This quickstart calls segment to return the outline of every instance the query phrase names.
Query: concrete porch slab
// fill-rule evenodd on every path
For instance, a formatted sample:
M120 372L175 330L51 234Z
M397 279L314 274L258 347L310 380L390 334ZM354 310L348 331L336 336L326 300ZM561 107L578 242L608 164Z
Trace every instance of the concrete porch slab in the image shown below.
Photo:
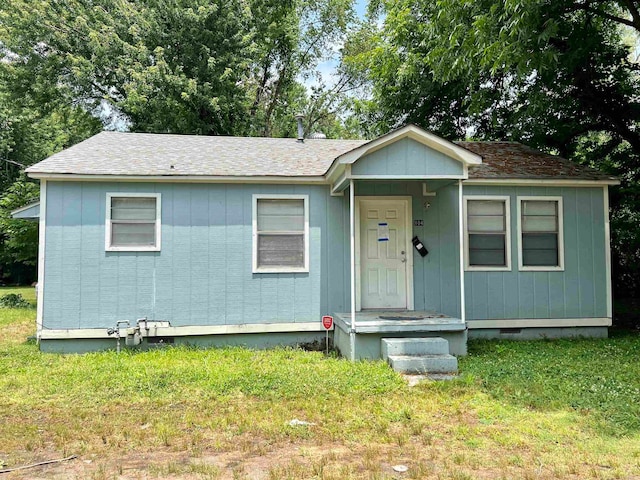
M366 310L355 313L355 333L394 333L417 332L464 331L466 326L463 320L433 311L412 311ZM351 313L335 313L335 326L346 332L351 330Z

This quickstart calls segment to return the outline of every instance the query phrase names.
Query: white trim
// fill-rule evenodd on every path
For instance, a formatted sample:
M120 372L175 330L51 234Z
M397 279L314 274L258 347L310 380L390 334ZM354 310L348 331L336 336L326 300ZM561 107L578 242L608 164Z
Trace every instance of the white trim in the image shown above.
M611 320L613 315L612 282L611 246L609 202L609 195L608 186L603 186L603 193L604 214L605 244L605 260L606 282L606 287L607 315Z
M356 313L356 267L355 226L355 197L354 184L353 179L349 181L350 233L350 305L351 317L350 340L350 357L351 361L355 361L356 355L355 350L356 346L355 339Z
M431 180L450 179L455 180L468 178L464 175L399 175L387 174L383 175L375 174L362 174L360 175L350 175L350 178L356 180Z
M601 180L561 179L509 179L511 178L481 179L472 178L464 181L465 184L473 185L512 186L556 186L561 187L565 186L580 187L592 187L596 186L601 187L604 185L617 185L621 182L615 179Z
M112 181L127 182L180 183L236 183L240 184L255 183L298 184L327 184L329 183L324 176L223 176L201 175L102 175L58 173L35 173L27 173L30 178L38 179L68 181L93 181L108 182Z
M106 197L105 222L105 251L110 252L152 252L161 251L161 194L152 192L148 193L114 192L107 192ZM155 198L156 202L155 237L155 246L112 246L112 223L111 214L112 198L133 198L131 197L142 198Z
M430 196L432 197L437 195L437 193L433 191L429 191L428 188L427 184L428 183L424 182L422 184L422 195L425 196Z
M563 206L563 198L560 196L516 196L517 218L517 243L518 265L519 271L564 271L564 234L563 219L564 215ZM521 207L522 201L557 201L558 223L558 265L554 266L523 266L523 260L522 235L522 230Z
M256 274L271 273L309 273L309 253L310 249L309 232L309 195L305 194L252 194L252 273ZM257 206L259 199L303 200L304 216L304 267L258 267L258 251Z
M465 271L511 271L511 226L510 203L510 195L463 195L463 201L464 205L463 210L464 246L464 267ZM469 235L467 221L467 204L469 200L486 200L503 201L505 205L505 248L506 266L495 267L487 266L471 266L469 263Z
M410 138L465 164L478 165L482 163L482 157L462 147L426 131L414 125L408 125L377 138L337 157L338 163L345 164L352 164L362 157L383 148L404 138Z
M470 329L495 328L542 328L565 327L607 327L612 325L611 318L562 318L560 319L498 319L476 320L467 320L467 327Z
M45 281L45 262L46 240L46 215L47 193L47 181L43 179L40 183L40 204L39 227L38 262L37 304L36 331L36 337L39 342L41 338L43 327L44 297Z
M342 192L349 186L349 182L351 178L351 165L342 165L342 173L334 180L330 182L330 190L332 195L337 194Z
M355 221L355 233L354 237L355 245L355 289L356 293L355 298L355 311L361 311L361 294L362 290L361 277L361 239L360 237L361 223L360 215L361 203L367 201L401 201L404 203L405 215L405 232L406 274L405 278L406 286L406 308L411 311L414 310L414 300L413 267L414 262L413 255L413 245L411 241L413 229L412 204L413 197L409 196L356 196Z
M155 327L153 336L163 337L180 336L211 335L240 334L273 333L300 332L324 332L325 330L320 322L290 322L288 323L250 324L203 326ZM100 329L63 329L51 330L47 329L43 330L41 338L45 340L84 339L100 339L104 338L115 339L107 334L107 328Z
M11 211L9 215L13 217L15 215L35 207L39 205L40 201L39 200L30 203L26 205Z
M465 227L464 229L465 222L464 218L465 212L463 197L463 192L462 181L458 180L458 213L459 217L458 221L459 235L459 264L460 286L460 309L461 319L464 323L466 320L466 309L465 286L465 259Z

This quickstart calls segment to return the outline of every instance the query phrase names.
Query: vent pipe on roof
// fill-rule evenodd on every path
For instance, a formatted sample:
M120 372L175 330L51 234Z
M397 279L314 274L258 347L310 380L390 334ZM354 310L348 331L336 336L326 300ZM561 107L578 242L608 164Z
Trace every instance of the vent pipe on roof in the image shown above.
M302 122L304 118L304 114L296 114L295 117L297 121L297 137L298 135L297 141L301 143L304 142L304 129L303 124Z

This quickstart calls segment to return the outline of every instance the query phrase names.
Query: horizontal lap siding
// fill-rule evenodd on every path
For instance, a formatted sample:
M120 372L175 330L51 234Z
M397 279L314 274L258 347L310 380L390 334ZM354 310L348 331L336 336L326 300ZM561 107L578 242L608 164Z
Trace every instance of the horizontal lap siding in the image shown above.
M607 316L606 298L607 286L606 278L603 188L506 187L486 186L464 186L464 195L509 195L511 203L511 272L465 272L466 310L468 320L500 319L599 318ZM518 270L517 229L517 196L561 196L563 200L564 250L565 266L564 271L535 272Z
M345 240L345 199L330 196L325 186L272 186L181 184L83 183L49 182L47 188L44 327L49 329L106 328L114 326L116 321L142 318L170 321L173 326L319 321L320 315L347 308L345 290L349 283L344 273ZM310 226L310 273L252 274L252 197L254 193L309 194ZM162 248L160 252L104 252L106 192L159 192L162 198ZM328 215L337 216L340 221L328 221Z

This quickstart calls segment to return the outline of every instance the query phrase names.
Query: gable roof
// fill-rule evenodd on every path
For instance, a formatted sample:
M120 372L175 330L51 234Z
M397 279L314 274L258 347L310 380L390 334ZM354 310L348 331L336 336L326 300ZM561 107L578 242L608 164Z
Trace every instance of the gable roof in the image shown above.
M28 168L25 172L32 174L118 175L137 176L283 176L323 176L337 156L368 142L364 140L348 140L306 139L302 143L290 138L237 137L108 132L101 132Z
M615 178L591 168L579 165L566 159L541 152L516 142L448 142L412 124L370 141L359 140L306 139L302 142L287 138L242 137L103 132L58 153L26 169L27 173L34 178L62 175L105 177L162 177L166 178L203 177L257 177L256 181L263 177L296 178L322 181L332 165L339 163L353 163L366 154L406 137L417 137L426 144L468 165L469 179L486 180L513 179L582 180L618 183Z
M409 124L385 134L375 139L361 145L352 150L341 155L338 159L341 164L352 164L364 156L400 140L404 138L410 138L466 165L477 165L481 164L482 160L481 156L472 151L431 133L413 124Z

